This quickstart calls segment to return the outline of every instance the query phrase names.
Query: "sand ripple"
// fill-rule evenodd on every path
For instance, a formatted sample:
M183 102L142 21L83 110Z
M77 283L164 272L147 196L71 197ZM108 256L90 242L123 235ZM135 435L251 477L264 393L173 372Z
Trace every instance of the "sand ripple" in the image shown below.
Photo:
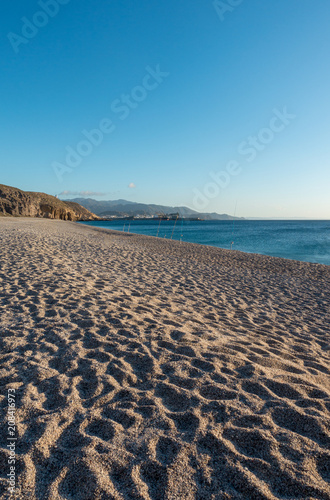
M17 390L17 469L21 499L79 500L272 499L330 499L330 460L329 267L173 242L140 236L95 230L72 223L26 219L0 219L0 267L1 427L6 428L6 389L11 386ZM0 435L0 496L7 499L7 462L6 433Z

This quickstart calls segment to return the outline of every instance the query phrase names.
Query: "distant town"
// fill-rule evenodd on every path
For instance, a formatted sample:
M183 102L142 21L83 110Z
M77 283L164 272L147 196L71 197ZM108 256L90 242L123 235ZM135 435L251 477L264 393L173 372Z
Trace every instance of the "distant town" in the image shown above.
M103 215L99 217L103 220L115 220L113 219L128 220L144 219L153 220L176 220L181 219L193 221L204 221L205 219L200 217L182 216L178 213L171 213L169 214L158 214L154 215L146 214L134 214L136 215L125 214Z

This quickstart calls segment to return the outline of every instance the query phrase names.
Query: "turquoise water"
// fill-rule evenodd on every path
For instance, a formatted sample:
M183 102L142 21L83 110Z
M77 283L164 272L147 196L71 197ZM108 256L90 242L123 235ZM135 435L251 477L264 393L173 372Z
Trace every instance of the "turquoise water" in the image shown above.
M229 249L233 240L232 248L236 250L309 262L330 265L330 221L277 221L264 221L256 220L234 221L184 221L178 220L174 228L174 221L161 221L147 220L135 220L129 221L115 220L100 222L85 222L89 225L122 231L125 224L125 230L134 233L155 236L170 238L173 232L173 239L214 246Z

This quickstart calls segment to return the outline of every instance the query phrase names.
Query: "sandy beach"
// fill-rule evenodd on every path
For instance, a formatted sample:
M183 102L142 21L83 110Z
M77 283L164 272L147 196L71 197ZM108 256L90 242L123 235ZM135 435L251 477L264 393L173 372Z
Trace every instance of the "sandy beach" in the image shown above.
M17 498L33 500L136 500L330 499L330 398L329 327L330 267L129 234L96 229L71 222L23 218L0 218L0 358L1 409L0 458L0 498L9 498L8 390L15 390L15 485Z

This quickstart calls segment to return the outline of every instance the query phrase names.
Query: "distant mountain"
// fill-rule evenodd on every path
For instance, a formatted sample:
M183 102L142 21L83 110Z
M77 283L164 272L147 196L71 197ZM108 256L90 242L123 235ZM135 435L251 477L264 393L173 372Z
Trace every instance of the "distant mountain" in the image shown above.
M121 199L117 200L99 201L89 198L75 198L70 202L76 202L97 215L101 217L113 216L117 216L119 217L143 215L148 216L154 216L160 214L164 214L179 213L179 217L194 218L200 218L210 220L227 220L240 219L227 214L209 213L201 213L184 206L175 206L175 207L152 204L147 204L132 202Z
M67 202L60 200L53 196L44 193L30 192L25 192L17 188L12 187L0 184L0 216L14 216L37 217L75 221L76 220L94 220L99 218L84 207L74 202Z

